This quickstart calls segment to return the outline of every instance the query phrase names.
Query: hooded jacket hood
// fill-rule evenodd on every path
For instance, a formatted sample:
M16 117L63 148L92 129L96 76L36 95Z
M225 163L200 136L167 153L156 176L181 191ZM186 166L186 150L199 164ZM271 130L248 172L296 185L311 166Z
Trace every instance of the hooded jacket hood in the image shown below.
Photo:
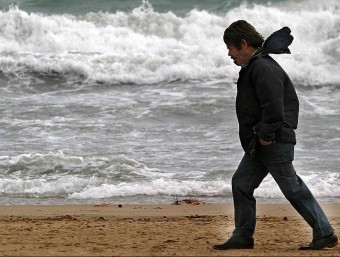
M291 32L290 28L286 27L284 27L279 30L271 34L264 42L262 47L258 49L256 55L277 54L289 54L291 53L288 47L292 42L294 38L290 33L292 33Z
M284 27L277 31L276 31L269 36L265 41L261 47L257 49L251 58L252 59L261 57L270 54L289 54L291 53L288 47L292 42L294 38L290 33L291 33L291 31L289 27ZM241 66L244 68L248 66L248 62Z

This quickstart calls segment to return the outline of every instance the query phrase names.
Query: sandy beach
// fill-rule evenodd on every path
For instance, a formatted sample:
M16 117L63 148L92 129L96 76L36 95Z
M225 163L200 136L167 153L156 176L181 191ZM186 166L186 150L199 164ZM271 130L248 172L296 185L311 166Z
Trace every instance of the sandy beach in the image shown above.
M307 225L290 205L280 204L258 204L257 227L255 238L255 249L249 250L240 250L218 251L212 249L212 245L227 240L233 228L233 207L229 204L173 205L113 205L99 204L97 205L68 205L62 206L12 205L0 206L0 228L1 256L340 256L340 247L318 251L298 251L297 248L311 239L311 231ZM325 204L323 207L335 229L340 235L340 209L338 204Z

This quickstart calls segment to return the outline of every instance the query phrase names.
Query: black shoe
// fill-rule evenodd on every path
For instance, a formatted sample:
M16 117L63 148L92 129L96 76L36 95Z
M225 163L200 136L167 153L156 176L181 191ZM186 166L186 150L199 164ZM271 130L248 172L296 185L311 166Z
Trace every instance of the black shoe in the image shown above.
M299 250L320 250L326 248L330 248L335 247L338 243L338 237L333 233L330 235L317 240L313 240L309 245L303 246L300 247Z
M218 245L214 245L213 248L213 249L218 250L238 249L253 249L254 247L254 242L253 240L243 241L239 241L236 239L230 238L228 241L222 244Z

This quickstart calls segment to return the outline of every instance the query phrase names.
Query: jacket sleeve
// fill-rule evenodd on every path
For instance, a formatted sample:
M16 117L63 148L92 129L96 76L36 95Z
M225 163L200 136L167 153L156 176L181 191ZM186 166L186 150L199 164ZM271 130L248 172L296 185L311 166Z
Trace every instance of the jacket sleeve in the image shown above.
M277 67L271 63L265 62L265 60L261 60L254 68L252 75L252 80L255 91L258 98L261 110L261 117L260 121L256 126L257 136L262 139L266 141L271 141L275 140L275 131L283 124L284 116L284 81L283 72Z

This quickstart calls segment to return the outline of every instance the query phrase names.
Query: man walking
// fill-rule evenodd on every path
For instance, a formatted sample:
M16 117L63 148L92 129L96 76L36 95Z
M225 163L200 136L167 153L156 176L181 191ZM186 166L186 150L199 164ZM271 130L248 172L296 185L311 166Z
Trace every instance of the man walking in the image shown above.
M314 250L333 247L337 245L338 239L325 214L308 188L296 173L292 164L294 157L294 146L296 142L295 132L298 122L299 102L293 85L289 77L276 61L267 54L273 53L277 54L290 53L288 47L293 40L289 28L285 27L274 33L264 42L263 38L250 24L242 19L233 23L225 30L223 39L228 49L228 55L233 59L235 64L241 67L237 84L236 111L239 124L239 137L245 153L232 179L232 186L235 216L235 228L228 242L212 247L217 250L238 249L252 249L254 245L253 235L255 230L256 216L256 201L253 195L254 191L260 184L269 172L272 175L283 193L292 205L311 227L313 231L313 240L310 244L300 247L301 250Z

